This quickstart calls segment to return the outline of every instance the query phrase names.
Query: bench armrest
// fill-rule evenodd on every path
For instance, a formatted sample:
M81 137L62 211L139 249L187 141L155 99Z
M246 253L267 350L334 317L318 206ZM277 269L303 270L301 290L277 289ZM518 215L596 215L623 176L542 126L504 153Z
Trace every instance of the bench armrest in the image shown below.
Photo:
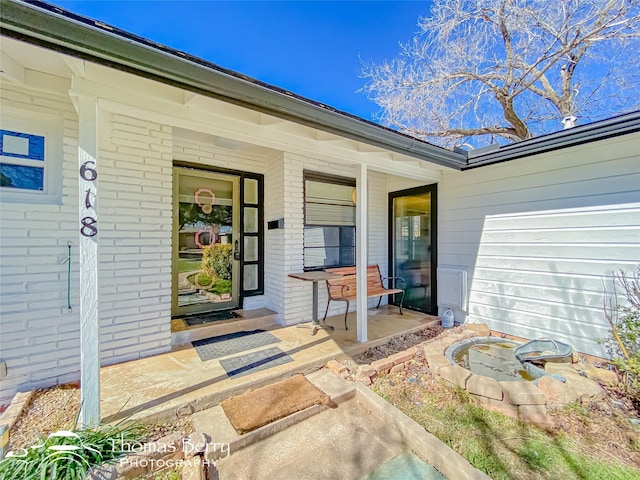
M391 277L387 277L386 279L388 282L388 287L392 289L391 284L389 281L391 280L395 280L405 285L406 287L406 280L402 277L397 276L393 276ZM395 287L395 282L394 285Z
M327 282L327 287L329 296L332 298L338 298L345 297L347 293L350 289L350 287L346 285L331 285ZM334 292L339 289L339 293L334 293Z

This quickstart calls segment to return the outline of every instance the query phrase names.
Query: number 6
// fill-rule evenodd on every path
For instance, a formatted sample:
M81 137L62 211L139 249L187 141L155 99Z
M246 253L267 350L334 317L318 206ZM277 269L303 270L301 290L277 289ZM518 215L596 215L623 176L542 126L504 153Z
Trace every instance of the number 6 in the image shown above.
M83 163L80 168L80 176L87 181L92 181L96 180L98 175L95 169L88 166L89 163L95 165L94 161L89 160Z

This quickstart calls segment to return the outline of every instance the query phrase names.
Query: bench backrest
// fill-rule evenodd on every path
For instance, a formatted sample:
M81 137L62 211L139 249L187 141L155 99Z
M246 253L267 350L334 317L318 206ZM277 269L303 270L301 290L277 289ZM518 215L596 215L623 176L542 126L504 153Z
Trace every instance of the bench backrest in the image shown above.
M339 267L335 268L325 269L325 271L339 275L343 275L341 277L327 280L327 285L336 286L341 286L346 285L352 293L356 291L356 267ZM382 283L382 279L378 265L369 265L367 268L367 291L373 291L384 288Z

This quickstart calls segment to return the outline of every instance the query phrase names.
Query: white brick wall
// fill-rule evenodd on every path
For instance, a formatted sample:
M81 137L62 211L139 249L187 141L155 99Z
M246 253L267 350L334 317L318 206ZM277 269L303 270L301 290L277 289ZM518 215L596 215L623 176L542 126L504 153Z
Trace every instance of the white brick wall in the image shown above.
M107 128L101 128L98 164L99 264L101 356L103 365L168 351L170 347L172 207L172 160L217 167L265 174L265 221L285 218L285 229L265 230L265 295L245 299L245 309L267 306L276 312L279 323L292 324L311 319L312 285L289 278L288 273L303 270L303 173L305 169L355 178L355 166L328 162L300 155L273 151L262 155L228 150L214 146L211 136L174 134L171 128L153 122L108 112L102 116ZM79 371L77 155L78 122L74 108L66 97L15 89L2 84L2 105L16 109L43 113L43 109L62 123L61 204L36 205L4 202L0 211L1 230L0 241L0 357L7 362L8 376L1 384L0 404L7 402L15 391L78 380ZM384 273L387 267L387 175L369 172L369 263L379 263ZM71 305L76 309L72 314L67 311L67 266L61 263L67 258L67 241L72 241ZM319 315L323 315L326 302L325 287L320 285ZM343 313L343 304L335 304L329 314L336 315Z
M101 151L99 161L99 185L100 259L99 276L101 327L101 352L103 364L124 361L167 351L170 347L171 284L172 198L172 133L170 127L121 115L115 114L110 117L108 148Z
M16 88L3 82L0 94L2 108L23 112L27 119L32 114L42 115L55 119L63 125L64 148L54 154L64 157L55 159L63 166L62 172L46 172L50 174L57 173L61 192L61 201L47 204L16 202L4 198L0 208L0 358L7 363L8 376L0 382L0 405L7 403L18 389L23 390L50 384L57 381L64 382L77 379L79 352L78 315L67 311L67 265L62 263L67 257L67 241L73 241L77 246L78 230L76 163L77 153L77 120L73 106L66 98L58 95ZM78 276L78 256L75 247L73 251L71 281L77 288ZM78 306L77 289L71 289L71 304ZM11 124L3 117L2 128L11 129Z
M8 376L0 382L0 405L8 402L16 391L75 381L79 378L78 222L77 149L78 124L76 112L67 97L22 89L3 83L0 93L3 108L57 118L62 125L61 176L61 202L54 204L36 204L3 200L0 211L0 358L7 363ZM172 137L169 127L119 115L110 115L109 120L107 148L100 151L98 160L99 273L102 364L108 364L166 351L170 348ZM73 313L67 311L67 265L62 263L67 257L67 242L72 242L71 301ZM3 129L12 127L3 120Z
M284 325L284 314L285 310L284 301L286 287L285 282L285 266L284 261L286 249L285 242L285 233L289 226L289 220L285 216L285 167L284 154L280 153L269 160L267 171L265 175L265 220L267 221L285 218L285 225L284 229L265 230L265 243L264 247L265 261L265 306L277 313L277 321Z
M218 147L213 144L214 138L203 135L196 137L196 135L190 135L195 138L185 138L178 133L174 136L173 156L174 160L199 164L206 166L263 174L265 174L267 164L264 157L259 155L254 155L240 151L234 151Z

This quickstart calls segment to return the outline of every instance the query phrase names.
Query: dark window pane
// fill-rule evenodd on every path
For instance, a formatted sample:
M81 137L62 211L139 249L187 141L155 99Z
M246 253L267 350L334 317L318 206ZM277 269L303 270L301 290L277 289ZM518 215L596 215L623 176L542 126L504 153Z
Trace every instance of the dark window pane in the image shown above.
M42 168L8 164L0 164L0 186L5 187L21 189L42 191L44 186L44 169Z
M338 266L346 266L355 264L355 227L306 227L304 235L304 260L305 268L314 268Z

